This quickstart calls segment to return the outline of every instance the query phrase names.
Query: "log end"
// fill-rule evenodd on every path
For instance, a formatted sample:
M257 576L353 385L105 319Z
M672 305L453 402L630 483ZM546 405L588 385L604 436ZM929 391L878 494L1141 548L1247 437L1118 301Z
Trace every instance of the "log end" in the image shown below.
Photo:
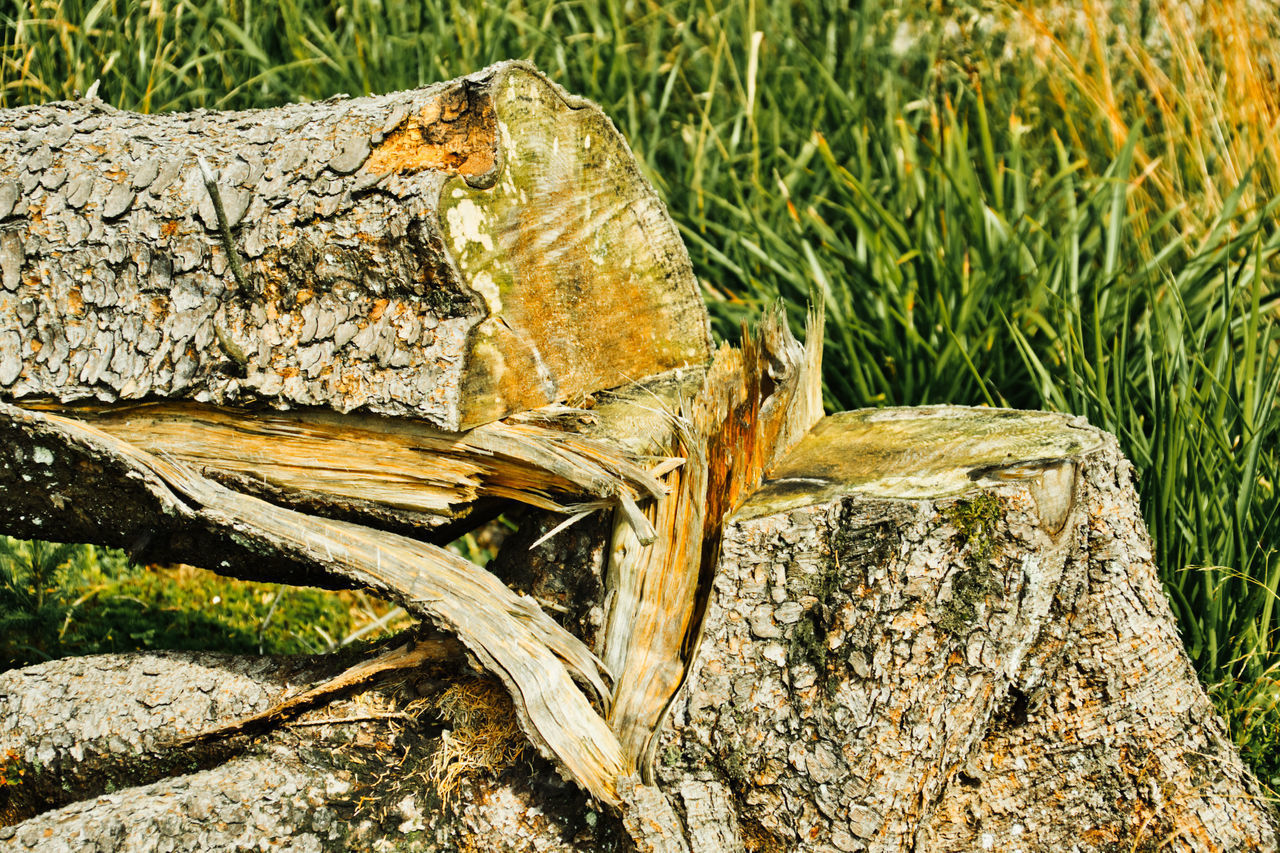
M704 363L710 355L708 321L686 251L662 201L642 174L624 138L598 106L569 96L529 65L510 63L498 67L488 88L492 97L498 153L496 171L479 182L461 173L443 188L440 205L441 231L462 279L484 303L486 316L472 332L460 403L460 418L463 428L684 366Z
M981 483L1038 477L1102 446L1104 435L1081 419L1052 413L953 406L873 409L834 414L823 419L772 472L763 485L737 513L739 520L775 514L799 507L825 504L848 494L872 498L942 498L962 495Z

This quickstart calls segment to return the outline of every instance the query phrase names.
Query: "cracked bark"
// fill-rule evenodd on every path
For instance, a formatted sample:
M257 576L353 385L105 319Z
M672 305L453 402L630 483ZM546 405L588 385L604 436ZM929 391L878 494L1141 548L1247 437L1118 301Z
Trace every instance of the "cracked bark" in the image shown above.
M408 92L247 112L148 116L118 112L90 99L7 110L0 120L0 396L12 400L192 400L223 405L313 406L419 418L451 431L707 359L708 327L688 259L674 227L613 125L595 106L571 97L526 64L504 63L470 77ZM211 164L245 275L243 291L235 280L197 160Z
M0 675L0 755L19 757L4 766L8 773L23 769L23 786L0 788L0 849L54 851L185 851L256 849L268 838L277 849L327 851L405 849L428 850L490 849L497 851L580 851L620 849L619 825L606 814L589 824L587 799L542 762L526 758L495 776L469 776L451 800L449 821L436 819L441 805L433 763L446 754L450 733L461 735L467 722L441 712L436 702L459 670L436 667L358 690L252 741L243 738L195 753L174 743L234 715L260 711L335 669L330 659L251 658L191 653L146 653L66 659ZM546 815L529 814L536 805L546 808Z

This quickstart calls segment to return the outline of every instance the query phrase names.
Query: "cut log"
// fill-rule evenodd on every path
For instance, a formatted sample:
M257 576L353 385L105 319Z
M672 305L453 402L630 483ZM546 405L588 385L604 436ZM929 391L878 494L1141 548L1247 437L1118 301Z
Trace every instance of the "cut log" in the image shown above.
M7 110L0 117L0 399L114 402L158 398L232 405L312 406L419 418L454 431L708 358L706 313L677 231L612 123L595 106L569 96L528 65L505 62L470 77L408 92L244 112L151 116L119 112L91 99ZM201 176L201 157L218 173L212 193ZM223 206L229 231L220 229L217 202Z

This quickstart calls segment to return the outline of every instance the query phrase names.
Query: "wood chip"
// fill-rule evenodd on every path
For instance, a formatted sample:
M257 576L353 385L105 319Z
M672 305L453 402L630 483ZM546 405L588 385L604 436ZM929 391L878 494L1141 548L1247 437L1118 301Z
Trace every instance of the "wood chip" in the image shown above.
M109 193L103 205L102 212L103 218L108 219L117 218L126 212L131 206L136 196L134 190L127 184L117 182Z

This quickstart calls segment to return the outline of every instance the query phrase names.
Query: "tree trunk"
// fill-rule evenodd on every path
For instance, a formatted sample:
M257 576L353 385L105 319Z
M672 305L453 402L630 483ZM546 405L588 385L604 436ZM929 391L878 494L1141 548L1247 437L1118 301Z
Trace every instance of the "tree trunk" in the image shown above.
M50 851L198 851L258 849L265 839L276 849L345 851L412 850L578 851L623 849L621 824L607 813L595 812L585 796L524 747L511 705L497 682L459 675L460 667L447 656L406 676L366 686L258 737L176 748L175 740L241 714L262 710L301 685L334 672L332 660L276 659L188 653L143 653L66 659L0 675L0 755L10 758L1 768L9 784L0 787L0 849Z
M595 106L570 97L526 64L503 63L471 77L397 94L283 107L255 112L147 116L118 112L93 99L8 110L0 124L0 396L12 400L190 400L226 405L313 406L421 418L442 429L457 430L708 358L708 325L686 253L671 221L611 122ZM200 157L218 173L214 192L204 184Z
M946 407L849 413L826 418L728 524L699 655L660 751L659 773L668 788L708 774L734 793L744 841L758 849L877 851L1013 849L1036 851L1134 849L1273 850L1277 840L1271 814L1195 677L1159 585L1128 464L1111 437L1072 419L1047 414Z

